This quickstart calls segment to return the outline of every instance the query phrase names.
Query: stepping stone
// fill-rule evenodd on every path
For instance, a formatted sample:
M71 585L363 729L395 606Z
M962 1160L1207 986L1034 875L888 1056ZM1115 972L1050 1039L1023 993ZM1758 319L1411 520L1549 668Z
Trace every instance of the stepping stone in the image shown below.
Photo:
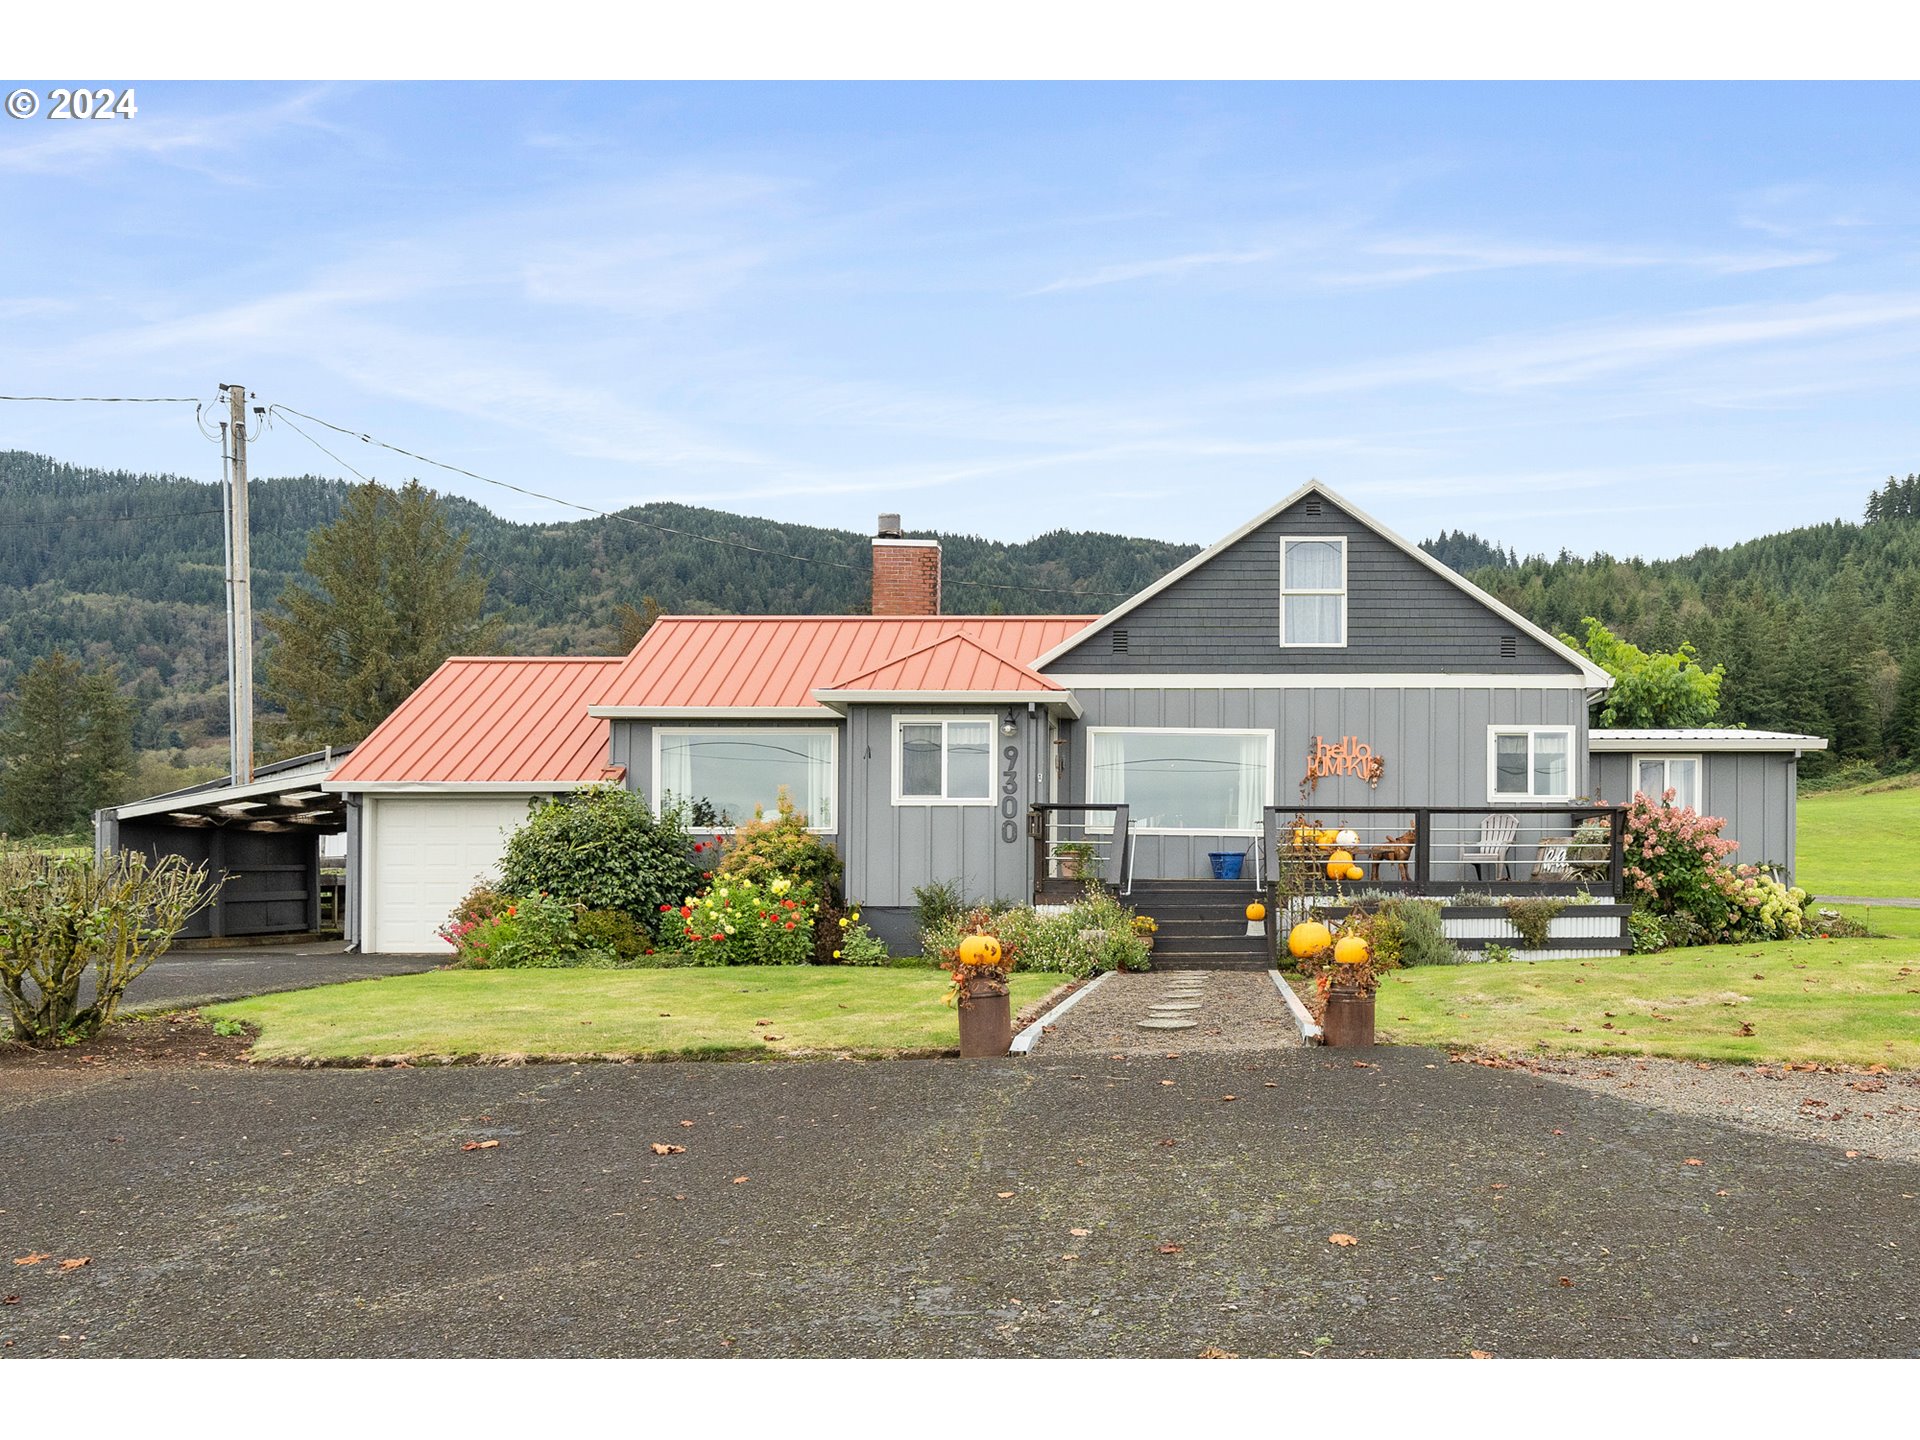
M1156 1014L1164 1012L1179 1012L1197 1010L1205 1007L1198 1001L1178 1001L1167 1003L1158 1003L1149 1007L1149 1012Z
M1137 1028L1153 1030L1175 1030L1196 1027L1198 1022L1192 1019L1173 1017L1153 1017L1137 1022Z

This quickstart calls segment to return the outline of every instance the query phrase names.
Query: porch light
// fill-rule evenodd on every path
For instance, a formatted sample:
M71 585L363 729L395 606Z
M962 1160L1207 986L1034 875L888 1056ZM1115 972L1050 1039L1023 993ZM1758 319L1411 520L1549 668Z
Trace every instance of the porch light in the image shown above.
M1000 727L1000 732L1003 737L1012 738L1018 734L1018 726L1016 718L1012 711L1008 710L1001 720Z

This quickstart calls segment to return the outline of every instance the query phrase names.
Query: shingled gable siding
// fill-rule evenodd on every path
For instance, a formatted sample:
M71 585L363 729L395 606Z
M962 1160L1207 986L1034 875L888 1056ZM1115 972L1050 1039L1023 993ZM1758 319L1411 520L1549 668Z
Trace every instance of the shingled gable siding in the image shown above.
M1574 674L1576 668L1504 617L1443 579L1325 498L1308 496L1044 668L1049 675L1193 672L1312 673L1363 673ZM1346 537L1348 641L1344 647L1283 648L1279 643L1281 537ZM1126 630L1125 648L1117 652L1112 632ZM1503 659L1502 641L1511 637L1513 654ZM1320 514L1307 512L1317 498Z

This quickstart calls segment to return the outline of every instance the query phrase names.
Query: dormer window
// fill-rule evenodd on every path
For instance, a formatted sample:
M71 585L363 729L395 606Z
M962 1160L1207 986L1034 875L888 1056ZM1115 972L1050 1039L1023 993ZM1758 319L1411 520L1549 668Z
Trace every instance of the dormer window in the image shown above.
M1346 541L1344 537L1282 537L1281 542L1282 560L1281 645L1293 647L1340 647L1346 644Z

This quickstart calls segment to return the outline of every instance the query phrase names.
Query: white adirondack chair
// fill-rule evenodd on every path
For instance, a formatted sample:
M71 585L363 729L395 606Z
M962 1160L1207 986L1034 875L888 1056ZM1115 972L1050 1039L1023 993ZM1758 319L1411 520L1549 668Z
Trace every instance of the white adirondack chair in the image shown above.
M1486 870L1493 869L1495 879L1506 879L1507 856L1513 845L1519 825L1519 816L1511 811L1487 815L1483 820L1478 844L1461 849L1461 860L1474 866L1477 876L1483 880L1487 878Z

